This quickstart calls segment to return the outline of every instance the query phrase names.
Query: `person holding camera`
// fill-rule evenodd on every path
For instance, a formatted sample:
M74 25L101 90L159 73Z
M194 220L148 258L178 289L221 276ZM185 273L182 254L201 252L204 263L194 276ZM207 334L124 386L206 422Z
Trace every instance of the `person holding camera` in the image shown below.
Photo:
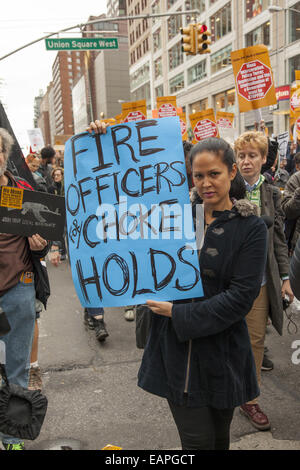
M235 142L234 148L239 169L245 181L247 198L257 206L261 216L268 216L272 222L268 230L267 263L259 294L246 318L256 365L258 383L261 384L261 372L264 356L264 345L267 321L269 315L275 329L282 336L283 318L283 300L286 295L291 303L294 297L289 280L289 266L288 251L284 231L284 216L281 206L281 194L280 189L267 182L262 174L262 167L266 164L268 152L268 139L262 132L250 131L242 134ZM255 428L261 430L270 429L270 423L267 416L258 405L257 398L241 405L240 410L250 421Z

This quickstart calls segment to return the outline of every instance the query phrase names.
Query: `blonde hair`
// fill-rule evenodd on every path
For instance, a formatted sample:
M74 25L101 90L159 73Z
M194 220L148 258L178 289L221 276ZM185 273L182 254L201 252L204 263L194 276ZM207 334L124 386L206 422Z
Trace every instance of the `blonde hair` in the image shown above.
M26 163L31 163L36 159L40 160L40 158L38 154L34 154L30 153L32 154L28 154L25 159Z
M241 150L247 145L253 145L257 147L262 156L267 156L268 152L268 139L264 133L256 131L247 131L249 132L245 132L238 137L235 141L234 145L234 149L235 153L236 153Z
M64 170L63 168L58 166L58 167L53 168L52 172L51 173L52 178L53 178L56 171L61 171L62 177L64 176Z

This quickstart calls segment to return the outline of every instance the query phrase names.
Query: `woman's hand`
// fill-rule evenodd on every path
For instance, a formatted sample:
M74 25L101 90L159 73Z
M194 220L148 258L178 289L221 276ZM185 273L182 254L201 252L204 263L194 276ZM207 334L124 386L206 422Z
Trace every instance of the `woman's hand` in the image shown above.
M109 126L102 121L96 120L95 122L91 122L89 126L86 130L90 133L94 132L97 134L106 134L107 128Z
M29 245L31 250L34 251L40 251L44 249L47 245L49 243L38 234L34 234L36 235L32 235L32 237L28 237Z
M172 305L174 305L170 302L162 302L150 300L149 299L146 303L153 312L154 313L171 318L172 316Z

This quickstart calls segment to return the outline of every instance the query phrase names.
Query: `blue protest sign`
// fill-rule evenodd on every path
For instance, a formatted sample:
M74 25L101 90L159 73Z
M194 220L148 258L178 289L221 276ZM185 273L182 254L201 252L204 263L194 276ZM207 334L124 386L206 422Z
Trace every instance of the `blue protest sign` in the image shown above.
M171 117L155 120L138 121L109 127L105 135L84 133L73 136L65 145L65 190L69 247L73 281L82 306L87 307L101 307L136 305L145 303L147 299L172 300L199 297L203 295L188 189L179 118Z

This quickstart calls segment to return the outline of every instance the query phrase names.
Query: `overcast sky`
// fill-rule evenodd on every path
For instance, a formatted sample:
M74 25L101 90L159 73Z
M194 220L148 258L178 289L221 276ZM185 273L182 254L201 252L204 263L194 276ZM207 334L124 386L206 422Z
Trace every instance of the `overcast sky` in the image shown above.
M0 58L18 48L51 32L55 31L87 21L90 15L96 16L106 12L106 0L90 0L86 2L81 0L54 0L48 1L32 0L1 1L0 26ZM4 103L8 117L15 133L22 146L27 138L26 131L33 128L33 117L34 97L38 95L41 88L44 92L52 78L52 65L58 52L46 51L44 40L0 61L0 99ZM78 37L74 34L65 34L65 37Z

